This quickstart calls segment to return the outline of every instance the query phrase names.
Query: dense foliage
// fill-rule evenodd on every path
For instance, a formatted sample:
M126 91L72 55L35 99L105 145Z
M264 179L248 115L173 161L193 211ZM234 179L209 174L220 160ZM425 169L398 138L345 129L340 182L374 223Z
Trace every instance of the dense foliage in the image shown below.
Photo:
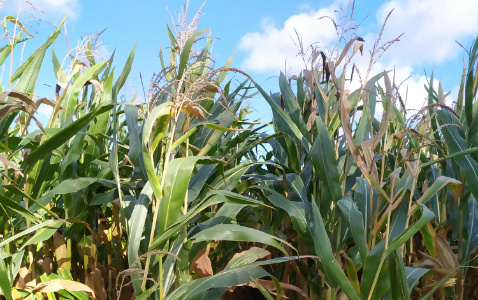
M171 42L168 58L161 52L162 70L154 76L143 104L136 99L118 100L134 61L135 47L119 73L114 65L114 58L100 59L95 53L95 39L87 40L66 57L67 66L61 63L52 47L63 26L63 22L9 77L9 86L0 90L0 168L3 182L0 189L0 291L5 299L162 299L408 299L469 299L478 297L475 255L478 244L478 127L477 74L478 40L470 47L468 67L464 69L459 95L451 108L440 85L436 86L432 75L427 86L429 104L413 116L408 113L388 71L371 76L369 72L362 74L363 85L352 92L346 89L352 76L353 56L362 53L362 39L353 35L355 27L341 33L338 48L328 53L312 48L307 68L298 76L279 75L278 93L268 94L244 72L230 67L232 56L224 67L216 68L211 57L211 38L206 31L196 30L197 14L191 26L175 26L166 30ZM0 50L0 66L27 40L33 38L17 18L4 17L5 45ZM51 52L57 92L52 98L37 99L35 91L40 69ZM273 125L248 121L246 101L255 94L264 98L273 110ZM54 112L44 125L34 116L40 105L50 105ZM374 46L370 66L392 42L381 43L380 35ZM243 82L224 81L227 74L235 73Z

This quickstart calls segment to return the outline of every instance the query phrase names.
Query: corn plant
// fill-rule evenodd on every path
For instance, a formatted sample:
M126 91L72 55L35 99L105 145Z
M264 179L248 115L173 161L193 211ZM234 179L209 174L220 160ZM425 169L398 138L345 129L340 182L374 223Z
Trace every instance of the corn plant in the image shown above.
M279 75L278 93L267 94L247 73L231 67L232 56L223 67L216 68L211 52L213 36L197 27L202 7L190 23L186 23L187 3L178 21L165 29L171 44L166 53L160 51L161 70L152 78L148 92L123 101L120 95L133 66L135 46L120 72L115 72L114 54L106 60L97 55L98 36L88 37L60 61L52 46L61 33L64 20L32 55L17 67L13 64L16 46L33 37L16 17L3 18L7 44L0 49L0 64L10 65L9 83L0 90L0 166L3 182L0 191L0 295L7 299L134 299L347 299L466 299L475 297L476 276L478 171L477 156L478 109L476 100L478 40L473 43L455 104L450 108L440 83L436 89L433 73L427 85L428 105L411 116L389 70L370 76L373 64L397 39L383 43L381 32L374 44L368 70L357 70L353 58L363 51L363 40L357 36L351 17L341 19L338 46L329 51L313 48L305 70L298 76ZM249 121L246 100L256 95L256 89L273 110L272 130L267 131L267 124ZM37 99L35 87L46 55L50 55L57 82L50 98ZM43 123L34 116L40 104L52 107L50 119ZM358 76L362 86L352 92L347 89ZM242 82L227 80L228 74L244 78Z
M306 292L310 298L391 299L409 299L413 297L445 297L446 287L456 287L455 294L462 299L465 288L463 283L466 273L466 267L476 249L474 238L475 203L473 189L467 182L473 182L476 171L475 133L465 133L465 129L474 130L472 117L476 111L476 77L473 72L476 56L476 42L470 52L469 72L464 77L463 91L455 112L445 105L443 91L433 92L432 76L429 89L429 106L409 118L397 87L390 80L390 72L385 71L371 78L366 74L361 88L352 92L344 88L351 75L347 71L352 59L363 47L361 38L353 37L341 46L337 56L330 56L318 51L312 53L312 69L305 69L301 76L288 78L283 73L279 78L280 93L269 95L258 86L260 92L272 108L275 131L284 134L269 141L272 161L279 166L272 171L276 178L267 185L255 186L265 203L269 203L277 208L270 216L276 230L298 249L299 254L316 255L320 260L309 259L309 264L299 264L287 279ZM394 41L380 44L380 35L374 46L369 71L376 60ZM376 118L377 105L383 106L382 120ZM291 80L296 80L296 94L291 89ZM450 225L454 228L452 237L446 233ZM426 274L418 288L414 288L420 278ZM459 251L452 250L457 243Z
M254 122L247 122L248 109L241 104L250 97L248 79L234 88L231 81L221 87L232 59L222 68L214 69L210 51L211 37L206 38L204 47L197 52L194 48L206 31L184 30L185 35L175 34L167 27L171 43L169 66L161 55L163 70L153 79L145 105L138 105L133 98L127 103L118 103L118 96L131 70L135 49L131 53L120 75L115 77L113 59L99 60L95 53L95 39L87 39L67 57L68 66L63 67L55 52L51 51L53 67L57 81L54 98L34 101L34 86L47 50L60 33L63 22L39 49L12 74L13 91L1 94L10 101L4 104L2 119L5 183L1 203L4 212L1 216L2 240L1 289L7 300L13 297L34 298L55 297L54 293L66 298L83 298L88 295L95 298L155 297L160 299L195 298L204 293L222 295L229 287L244 284L268 274L261 266L290 261L289 257L263 262L255 262L270 252L252 244L268 245L287 255L281 239L260 230L254 224L266 206L248 191L248 183L243 180L244 173L264 174L265 170L256 162L255 148L270 137L262 137ZM46 125L33 130L28 124L39 104L52 106L53 112ZM17 38L3 49L6 56L12 53L11 48L21 41ZM236 241L236 243L211 245L212 240ZM24 28L17 20L13 19L15 25ZM208 259L213 252L216 260Z

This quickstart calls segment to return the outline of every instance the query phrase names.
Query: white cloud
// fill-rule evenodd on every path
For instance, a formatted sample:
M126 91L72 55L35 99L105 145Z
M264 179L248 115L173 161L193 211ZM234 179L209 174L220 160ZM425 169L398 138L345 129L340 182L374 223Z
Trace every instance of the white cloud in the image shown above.
M455 57L462 52L455 41L462 41L467 38L476 37L478 30L478 19L476 15L478 8L478 0L458 0L454 1L444 0L396 0L384 3L378 11L377 16L378 25L382 24L390 10L394 9L385 28L385 39L392 39L401 33L405 33L398 45L389 49L384 59L392 60L397 64L406 64L414 66L428 63L439 64Z
M386 26L382 42L390 41L405 31L401 41L392 45L378 63L373 66L371 76L385 70L394 70L396 85L407 79L401 86L400 93L411 113L415 113L426 104L427 93L423 86L428 82L422 68L430 64L435 65L444 63L465 54L454 40L465 42L476 37L478 30L478 19L475 15L478 10L478 0L392 0L381 5L372 24L367 26L371 32L365 34L364 57L357 55L355 62L359 70L363 72L367 69L369 58L368 54L389 11L395 8ZM334 16L334 11L340 6L346 8L342 0L337 0L331 6L316 10L303 5L299 8L309 11L288 18L283 24L276 26L270 19L264 18L261 31L248 33L242 37L238 47L247 53L242 65L245 70L260 73L269 73L284 70L284 63L287 58L287 67L296 73L303 68L302 60L296 57L298 51L291 38L295 36L294 28L302 35L305 46L318 41L322 49L335 45L337 41L335 30L330 21L326 19L318 20L323 16ZM458 87L456 85L447 100L448 105L455 101ZM356 79L349 88L353 90L361 86Z
M394 9L387 23L382 41L391 40L403 33L401 40L387 51L382 59L397 65L404 65L421 68L425 64L440 64L463 53L455 41L463 41L467 39L476 37L478 30L478 19L476 15L478 8L478 0L391 0L381 5L377 12L373 35L368 34L371 38L365 40L371 44L379 31L388 13ZM269 72L283 69L286 58L288 67L300 69L303 65L301 59L296 57L298 50L293 41L297 40L295 30L302 35L304 46L319 42L321 48L336 44L336 31L329 19L318 19L324 16L336 17L335 11L340 6L346 8L342 0L336 0L335 4L316 10L305 4L299 4L299 8L308 12L292 15L282 24L278 26L274 24L270 18L263 19L261 32L249 32L242 37L238 46L242 50L248 54L242 66L246 71Z
M81 7L78 0L29 0L28 2L24 0L17 0L7 1L2 9L4 9L8 13L16 16L19 9L26 12L33 13L36 17L41 18L45 17L33 8L35 8L45 12L47 18L61 18L68 14L70 19L77 19L81 10Z
M44 125L48 121L51 116L53 112L53 108L50 106L45 104L41 104L38 108L36 112L37 115L41 123L42 122Z
M304 13L293 15L286 20L283 25L279 27L275 26L270 18L265 18L262 22L262 32L254 32L248 33L241 38L238 48L248 53L247 58L243 61L242 68L247 71L264 72L277 72L284 69L287 63L287 69L291 68L296 71L302 69L304 66L302 59L297 57L298 49L296 45L297 41L296 30L302 37L304 48L313 43L319 42L321 47L329 46L336 38L336 32L332 22L328 19L318 19L324 16L333 16L334 12L335 6L329 6L329 7Z

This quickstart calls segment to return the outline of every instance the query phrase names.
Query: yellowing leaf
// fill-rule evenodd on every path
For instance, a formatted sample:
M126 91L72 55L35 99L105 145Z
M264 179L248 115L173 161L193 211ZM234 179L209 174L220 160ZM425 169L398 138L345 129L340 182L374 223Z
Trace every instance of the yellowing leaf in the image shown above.
M56 231L53 235L53 245L55 253L55 255L59 270L60 269L64 269L68 267L68 257L66 245L64 240L62 236L57 232Z
M4 16L3 23L2 21L4 27L6 27L6 23L7 21L11 22L17 26L24 32L31 37L33 37L27 30L23 25L23 24L18 21L17 19L12 16L6 16L5 18Z
M36 293L40 293L57 292L64 289L70 291L84 291L93 298L96 298L93 290L85 284L77 282L72 280L62 279L56 279L46 282L40 283L32 290L32 294Z

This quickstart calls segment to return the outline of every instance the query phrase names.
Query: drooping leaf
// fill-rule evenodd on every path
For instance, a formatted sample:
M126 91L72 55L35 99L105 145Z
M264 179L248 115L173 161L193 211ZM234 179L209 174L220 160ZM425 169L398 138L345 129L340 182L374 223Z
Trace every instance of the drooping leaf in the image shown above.
M159 205L158 223L157 227L158 233L162 233L171 225L175 222L181 210L181 207L184 203L190 180L195 165L199 160L213 162L212 158L195 156L189 156L191 157L186 157L174 159L170 162L165 175L164 173L165 178L163 190L163 197Z
M34 212L41 208L38 204L45 206L52 200L54 196L58 195L62 195L74 193L93 184L93 183L98 181L98 178L79 178L75 179L68 179L61 182L58 186L44 194L41 198L37 200L37 204L30 206L29 211ZM65 207L67 208L71 208L72 203L68 203L66 200Z
M86 285L76 281L65 279L55 279L49 281L38 284L32 291L32 293L40 293L57 292L61 290L74 291L83 291L90 295L91 297L95 298L95 293L91 288Z
M396 252L392 252L390 259L390 279L392 283L391 286L391 293L393 299L410 299L410 293L407 276L404 265L403 259L399 250L394 251Z
M413 288L421 277L431 270L430 269L420 268L405 267L405 271L406 271L409 289L410 293L411 292Z
M353 300L358 300L360 298L333 255L332 248L319 210L315 202L312 202L312 218L309 222L313 236L316 254L320 258L323 265L326 277L326 280L331 287L340 287L349 298Z
M292 245L281 239L271 235L259 230L246 227L234 224L220 224L201 231L190 238L198 241L217 240L235 241L248 242L254 242L266 244L278 249L288 256L287 252L280 243L286 244L293 249L295 249Z
M64 221L60 220L51 223L51 224L42 228L41 228L37 231L35 233L28 241L24 243L20 249L22 249L29 245L32 245L37 244L41 242L50 238L64 223Z
M200 300L208 290L216 288L224 288L227 290L228 287L234 286L248 282L252 280L268 276L271 275L259 266L285 262L297 259L297 257L284 257L269 260L261 261L239 266L234 268L226 269L212 276L207 277L195 280L181 286L165 298L165 300L176 300L183 299ZM221 296L225 291L215 296Z
M316 121L318 134L309 155L314 166L319 173L320 178L326 185L331 196L333 202L336 202L342 198L342 193L337 166L334 147L330 138L327 127L323 122L321 118L317 116ZM330 203L321 203L320 206L322 215L324 215L326 210L328 210Z
M90 123L96 116L109 111L112 107L111 105L107 105L93 110L83 116L77 120L73 122L48 139L44 142L37 148L31 152L29 154L24 160L21 166L25 173L28 173L38 161L44 158L48 153L61 146L78 132L84 127Z
M338 201L337 204L341 211L342 215L350 229L355 242L358 247L361 256L363 261L365 261L368 251L367 243L365 237L365 232L363 222L363 218L362 214L358 209L358 208L349 196L347 196L343 199Z

